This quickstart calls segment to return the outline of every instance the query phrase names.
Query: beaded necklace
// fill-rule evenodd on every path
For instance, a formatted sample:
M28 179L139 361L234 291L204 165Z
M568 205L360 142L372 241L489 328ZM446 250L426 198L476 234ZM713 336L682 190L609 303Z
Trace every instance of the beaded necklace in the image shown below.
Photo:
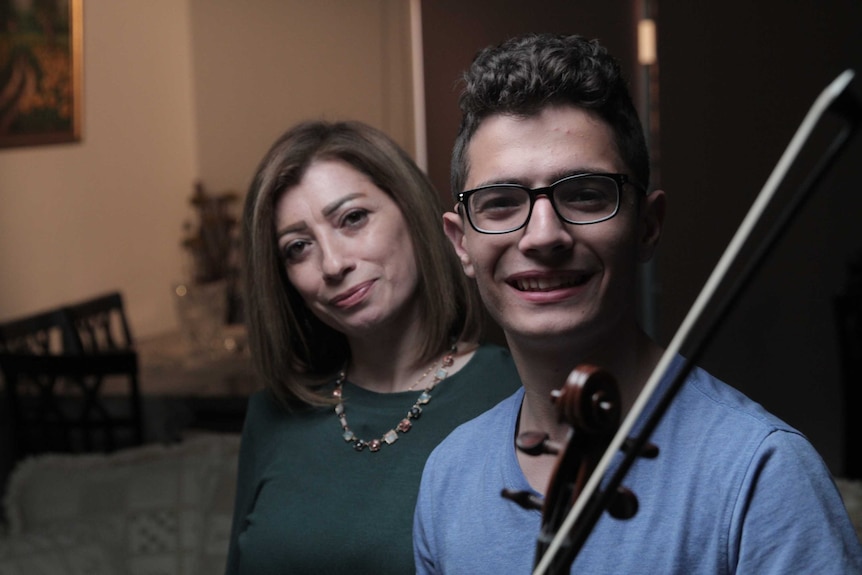
M430 402L432 389L448 376L448 370L453 364L457 345L453 345L447 354L440 361L440 366L435 372L431 380L408 411L405 417L396 426L385 433L382 437L369 440L358 438L350 428L348 424L343 398L343 383L346 378L346 369L341 370L337 377L332 395L339 401L334 410L340 422L342 429L342 436L345 442L350 443L357 452L363 452L367 446L370 452L378 452L383 444L391 445L397 441L400 433L406 433L412 428L413 422L421 416L423 406ZM413 388L424 380L427 375L436 367L437 361L426 370L408 390Z

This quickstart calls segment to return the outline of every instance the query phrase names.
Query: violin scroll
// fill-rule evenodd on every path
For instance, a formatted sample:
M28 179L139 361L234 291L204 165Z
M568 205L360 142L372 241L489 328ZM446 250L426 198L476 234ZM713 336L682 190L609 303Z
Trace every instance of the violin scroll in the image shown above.
M530 431L522 432L515 441L518 449L530 455L552 454L558 457L543 501L529 492L503 490L502 495L525 508L542 510L542 528L537 542L536 563L543 556L618 429L621 415L621 398L616 381L610 373L593 365L581 365L571 372L562 388L551 393L559 422L568 424L572 428L564 444L552 441L545 433ZM638 504L636 496L625 487L619 487L606 509L615 518L626 519L636 515ZM568 539L556 556L550 573L567 573L582 542ZM643 455L650 456L657 454L657 448L650 446L643 450Z

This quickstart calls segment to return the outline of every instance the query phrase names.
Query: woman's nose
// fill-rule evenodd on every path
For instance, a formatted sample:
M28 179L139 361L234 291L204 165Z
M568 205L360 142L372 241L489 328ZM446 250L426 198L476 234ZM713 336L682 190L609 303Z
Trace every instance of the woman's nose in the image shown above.
M573 247L573 238L567 225L559 216L547 196L540 196L535 199L532 211L526 225L522 236L519 242L519 246L522 251L555 252Z
M321 271L325 280L329 282L341 280L353 267L349 255L336 239L326 239L320 241L321 253Z

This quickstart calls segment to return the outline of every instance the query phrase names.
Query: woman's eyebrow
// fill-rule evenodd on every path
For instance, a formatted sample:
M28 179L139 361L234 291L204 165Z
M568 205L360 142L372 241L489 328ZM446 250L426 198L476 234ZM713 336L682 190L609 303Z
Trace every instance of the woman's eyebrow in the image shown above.
M285 227L279 230L277 230L276 234L277 238L280 238L287 234L294 233L307 229L307 225L303 220L294 224Z
M363 194L359 192L349 194L325 206L322 210L322 214L327 217L333 213L344 204L358 197L361 197Z
M364 195L360 192L356 192L345 196L326 205L321 211L321 212L326 218L336 211L344 204L358 197L362 197ZM301 221L277 230L276 235L278 239L285 235L305 230L309 226L303 221Z

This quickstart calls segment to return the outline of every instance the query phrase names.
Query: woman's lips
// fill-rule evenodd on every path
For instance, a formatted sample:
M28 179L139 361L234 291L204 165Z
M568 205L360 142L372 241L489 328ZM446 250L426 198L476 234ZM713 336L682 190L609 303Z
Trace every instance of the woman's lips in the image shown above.
M330 305L341 308L349 308L359 303L364 300L369 291L373 281L368 281L357 285L337 295L330 300Z

